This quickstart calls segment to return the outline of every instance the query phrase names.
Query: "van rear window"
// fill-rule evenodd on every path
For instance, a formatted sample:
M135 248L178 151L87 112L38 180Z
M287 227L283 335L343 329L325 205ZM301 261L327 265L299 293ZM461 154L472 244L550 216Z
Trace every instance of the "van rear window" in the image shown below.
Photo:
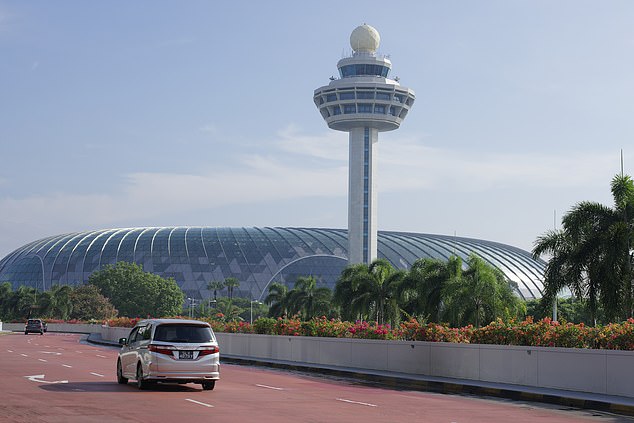
M214 340L212 332L210 328L206 326L175 324L164 324L155 328L154 341L159 341L177 343L196 343L211 342Z

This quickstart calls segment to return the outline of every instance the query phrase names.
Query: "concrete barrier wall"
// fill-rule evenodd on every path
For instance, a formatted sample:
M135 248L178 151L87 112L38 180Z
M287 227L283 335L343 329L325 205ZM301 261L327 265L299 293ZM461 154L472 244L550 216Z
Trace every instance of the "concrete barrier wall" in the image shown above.
M221 349L221 355L267 360L281 360L302 364L345 367L360 370L372 370L500 383L533 387L552 388L583 392L634 397L634 351L623 351L488 345L441 343L413 341L393 341L242 334L216 333ZM49 332L100 333L103 340L117 342L119 338L128 337L131 328L108 327L96 325L48 324ZM24 323L3 323L3 330L24 331Z
M603 350L442 343L299 337L217 333L222 354L262 360L283 360L301 364L348 367L353 369L387 371L426 376L445 377L544 388L552 388L583 392L634 397L634 352Z

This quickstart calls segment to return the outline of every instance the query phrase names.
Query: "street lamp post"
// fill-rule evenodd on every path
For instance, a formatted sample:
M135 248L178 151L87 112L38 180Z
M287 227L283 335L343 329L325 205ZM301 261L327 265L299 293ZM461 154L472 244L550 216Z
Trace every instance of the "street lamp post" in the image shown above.
M194 310L193 309L195 301L195 299L193 298L188 297L187 299L189 302L189 313L188 313L190 318L193 318L194 314Z
M262 304L260 301L256 300L251 300L250 303L250 324L253 324L253 305L254 303L258 304Z

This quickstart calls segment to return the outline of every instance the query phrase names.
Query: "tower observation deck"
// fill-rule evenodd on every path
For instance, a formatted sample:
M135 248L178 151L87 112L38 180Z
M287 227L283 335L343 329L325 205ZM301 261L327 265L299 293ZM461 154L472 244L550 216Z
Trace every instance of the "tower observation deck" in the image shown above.
M349 264L368 263L377 258L377 193L374 172L377 156L376 145L378 141L378 132L397 130L416 99L413 90L401 86L396 78L392 80L389 76L392 64L389 58L376 54L381 40L377 30L371 26L364 24L354 29L350 37L350 42L353 52L351 56L343 58L338 62L339 78L332 78L330 83L315 90L313 99L323 118L331 129L348 132L349 136L348 256Z

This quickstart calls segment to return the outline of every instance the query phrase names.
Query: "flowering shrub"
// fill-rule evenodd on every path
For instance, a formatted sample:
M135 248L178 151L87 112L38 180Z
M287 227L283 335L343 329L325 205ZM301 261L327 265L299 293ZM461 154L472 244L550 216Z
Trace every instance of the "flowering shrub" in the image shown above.
M107 326L114 327L134 327L138 321L143 320L144 319L140 318L116 317L118 318L113 318L106 321L105 323Z
M634 319L631 318L621 324L613 323L596 329L596 335L594 338L594 345L591 347L602 349L629 350L634 350Z
M215 332L240 333L252 333L278 335L395 340L464 343L554 347L610 349L615 350L634 350L634 319L630 318L625 322L596 327L588 327L583 324L575 324L564 322L555 322L547 317L536 322L530 317L520 322L513 320L505 321L498 319L486 326L477 329L471 326L460 328L451 328L446 324L428 323L423 320L412 319L401 323L395 328L375 322L359 321L354 323L322 317L303 322L296 317L290 318L258 318L252 325L243 321L225 321L225 316L220 314L210 318L199 318L209 323ZM117 327L133 327L141 318L118 317L103 322L106 326ZM47 318L47 323L102 323L95 321L86 322L75 320L65 321ZM175 316L171 318L184 318L181 316Z
M274 334L274 328L276 323L276 319L272 318L260 318L255 320L253 324L253 328L255 333L260 334Z
M375 322L370 323L366 321L357 321L354 325L349 328L348 331L353 338L368 339L395 339L395 333L391 330L390 325L382 325Z
M302 331L304 336L331 337L341 338L347 336L352 323L348 322L344 322L338 319L328 319L324 316L317 318L315 318L307 322L302 322Z
M224 332L233 333L253 333L252 327L250 323L242 321L231 321L226 323L225 324L225 328Z
M415 319L411 319L407 322L401 323L396 336L397 339L411 340L416 341L439 342L470 343L474 329L470 326L459 328L451 328L445 324L430 323L426 324Z
M273 330L273 334L278 335L295 336L299 336L303 334L301 333L302 327L301 329L302 322L297 318L295 317L290 319L286 318L278 318L274 326Z
M595 330L587 327L582 323L578 324L554 322L549 318L545 318L535 323L530 317L519 323L512 320L506 323L499 319L474 332L472 342L483 344L514 345L577 348L590 348L594 343Z

